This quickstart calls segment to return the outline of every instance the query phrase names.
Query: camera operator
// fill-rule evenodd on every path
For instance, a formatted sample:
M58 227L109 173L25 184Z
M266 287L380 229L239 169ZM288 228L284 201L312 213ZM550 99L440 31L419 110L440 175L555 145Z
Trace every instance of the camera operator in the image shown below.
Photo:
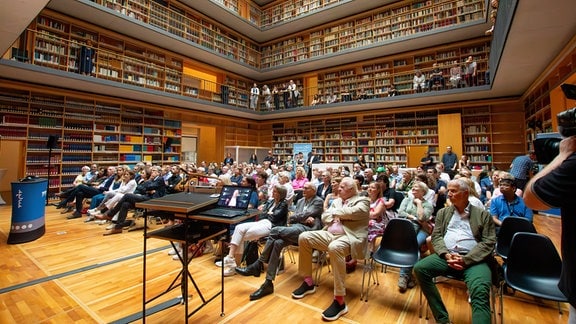
M543 210L555 207L561 207L562 231L561 241L562 261L562 270L561 279L558 285L560 289L568 299L570 304L569 324L576 324L576 205L572 200L576 191L576 136L570 136L561 141L559 147L559 154L543 170L538 173L528 182L524 196L525 203L529 208Z

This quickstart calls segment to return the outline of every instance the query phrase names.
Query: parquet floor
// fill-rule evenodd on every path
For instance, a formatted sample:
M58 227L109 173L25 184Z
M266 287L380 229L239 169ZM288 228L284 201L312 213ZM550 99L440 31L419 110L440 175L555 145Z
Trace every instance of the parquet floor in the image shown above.
M104 226L83 222L84 218L69 221L52 206L46 207L46 235L32 242L13 245L6 244L10 226L11 206L0 206L0 323L124 323L132 315L140 315L142 308L142 260L143 239L141 230L103 237ZM248 295L259 287L264 278L234 276L225 278L225 316L220 317L220 298L214 300L188 320L192 323L307 323L322 322L321 313L332 301L332 278L325 268L318 292L299 300L292 299L289 293L300 285L301 279L297 273L297 265L286 262L286 272L278 276L275 282L275 294L250 303ZM399 271L391 269L386 273L378 273L380 285L373 285L368 303L360 300L362 271L360 266L347 280L347 300L349 311L339 322L352 323L369 323L375 321L382 323L434 323L418 317L419 291L416 287L403 294L399 293L396 286ZM505 319L507 323L567 323L567 305L562 305L565 315L559 315L554 303L544 303L518 293L514 296L505 296ZM168 257L169 242L151 239L148 241L147 294L148 298L165 289L180 269L180 263ZM469 323L471 319L466 292L461 282L439 283L442 295L454 323ZM209 296L219 289L219 269L213 264L213 254L207 254L191 262L190 270L205 296ZM146 323L184 323L184 306L178 305L148 316ZM550 236L559 247L560 218L536 215L534 222L538 231ZM178 288L158 300L154 304L172 301L181 294ZM190 300L191 307L201 302L195 291Z

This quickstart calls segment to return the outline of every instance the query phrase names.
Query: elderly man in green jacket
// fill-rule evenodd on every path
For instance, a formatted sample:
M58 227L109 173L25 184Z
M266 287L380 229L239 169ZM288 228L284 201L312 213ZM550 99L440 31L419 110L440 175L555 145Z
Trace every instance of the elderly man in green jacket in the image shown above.
M491 265L493 261L493 251L496 240L495 228L489 212L477 207L472 206L468 201L469 187L463 180L457 179L449 182L448 187L448 197L453 205L440 210L437 214L434 229L432 235L432 242L435 253L419 261L414 268L415 275L428 302L437 323L450 323L448 313L433 279L438 276L450 274L463 278L469 290L473 323L490 323L491 318L490 301L490 289L492 281Z

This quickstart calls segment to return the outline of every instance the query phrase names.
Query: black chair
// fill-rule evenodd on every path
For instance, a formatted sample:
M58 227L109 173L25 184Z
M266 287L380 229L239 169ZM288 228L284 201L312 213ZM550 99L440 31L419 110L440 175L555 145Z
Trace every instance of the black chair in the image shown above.
M562 314L560 306L560 302L569 302L557 286L560 278L562 268L561 259L555 247L550 239L546 236L540 234L520 232L514 235L512 241L508 255L506 267L504 267L504 281L501 285L500 290L500 309L503 310L503 294L504 284L520 292L542 299L550 300L558 302L559 313ZM503 323L503 312L501 312L501 323Z
M379 285L377 274L373 272L375 262L382 265L400 268L413 267L415 263L419 260L420 254L420 249L418 245L416 232L411 221L400 218L395 218L390 220L385 229L378 249L373 254L370 260L370 264L365 267L362 280L362 290L361 299L367 301L370 285L370 278L374 278L375 284ZM366 291L364 291L366 274L368 274L368 283L366 286Z
M513 216L509 216L504 219L500 228L497 240L496 247L496 252L503 260L507 259L512 239L515 233L522 232L537 233L537 232L533 224L526 218Z

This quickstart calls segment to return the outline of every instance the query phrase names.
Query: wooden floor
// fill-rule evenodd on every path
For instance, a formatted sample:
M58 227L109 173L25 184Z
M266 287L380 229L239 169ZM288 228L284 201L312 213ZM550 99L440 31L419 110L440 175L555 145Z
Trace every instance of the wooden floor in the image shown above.
M0 206L0 323L100 323L123 322L132 315L142 313L142 231L130 232L106 237L102 236L104 228L93 223L83 223L84 219L68 220L53 207L46 207L46 234L34 242L12 245L6 244L10 226L11 206ZM189 319L194 323L254 323L273 322L286 323L321 322L321 313L332 301L332 276L325 271L317 292L300 300L291 299L290 293L302 283L295 264L286 263L286 272L278 276L275 282L275 294L250 303L248 296L263 282L264 278L234 276L225 279L225 316L220 317L220 299L214 300ZM418 317L419 289L415 288L404 294L399 293L396 286L398 271L392 268L385 274L379 272L380 286L374 285L368 302L360 301L362 270L359 268L347 278L347 300L349 313L339 320L346 323L368 323L375 320L381 323L434 323ZM566 323L568 318L567 305L562 305L565 314L560 316L553 303L543 303L518 293L514 296L505 296L505 322L510 323ZM165 289L180 269L180 264L166 255L170 244L165 241L149 239L147 298ZM466 291L460 282L438 284L453 323L469 323L471 319ZM208 253L190 264L190 270L206 297L219 289L219 269L213 264L214 256ZM179 305L146 317L147 323L184 323L184 307ZM536 215L535 224L539 232L550 236L559 247L560 222L559 218ZM168 302L177 298L180 293L178 288L155 303ZM190 300L191 306L198 305L200 299L194 291Z

